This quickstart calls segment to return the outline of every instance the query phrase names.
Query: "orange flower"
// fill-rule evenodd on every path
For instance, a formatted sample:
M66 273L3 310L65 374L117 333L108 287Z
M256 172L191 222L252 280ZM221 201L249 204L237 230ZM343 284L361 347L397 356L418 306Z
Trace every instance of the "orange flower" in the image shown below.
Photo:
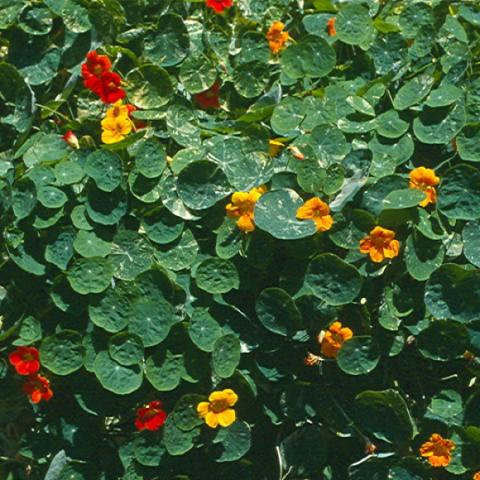
M197 406L197 412L204 420L207 425L211 428L215 428L219 425L222 427L227 427L234 423L236 419L236 411L232 408L238 400L238 395L231 389L225 389L221 391L215 391L210 394L208 401L200 402Z
M267 33L266 32L266 37L269 43L269 46L273 54L278 54L284 47L286 42L291 39L290 35L284 30L285 26L283 22L275 21L270 27Z
M342 346L345 341L353 337L353 333L351 329L347 327L342 327L342 323L337 321L332 324L326 332L322 332L319 336L319 340L321 348L321 352L324 357L331 358L336 358L338 352Z
M480 471L476 473L475 473L473 477L473 480L480 480Z
M455 448L455 444L453 441L443 438L440 434L434 433L427 442L421 445L419 452L421 456L427 458L431 466L436 467L445 467L449 465L451 461L451 451Z
M414 169L410 173L410 180L409 187L412 189L418 189L424 191L427 197L419 203L419 206L424 207L428 205L436 202L437 195L436 190L434 187L439 184L440 180L436 175L433 169L426 168L422 166Z
M39 374L29 375L27 382L23 386L23 390L30 398L33 403L38 403L42 400L49 401L53 396L53 392L50 387L50 382L46 377Z
M371 231L369 235L363 238L360 242L360 253L369 254L372 261L376 263L380 263L386 258L391 259L398 256L400 245L398 240L395 240L395 232L378 226Z
M308 219L313 220L315 223L317 232L319 231L323 232L329 230L333 224L333 218L329 215L330 211L329 206L318 197L313 197L305 202L297 211L296 215L297 219L303 220Z
M336 36L337 32L336 31L335 25L336 21L336 17L333 17L329 19L327 24L328 34L330 36Z
M229 218L238 218L236 224L239 229L246 233L252 232L255 228L254 217L254 209L256 201L266 192L266 186L261 186L252 189L248 192L235 192L231 198L231 202L226 207L226 213Z

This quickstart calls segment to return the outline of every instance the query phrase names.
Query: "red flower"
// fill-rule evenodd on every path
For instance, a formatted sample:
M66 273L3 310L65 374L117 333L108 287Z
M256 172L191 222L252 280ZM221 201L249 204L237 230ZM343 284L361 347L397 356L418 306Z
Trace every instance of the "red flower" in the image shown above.
M143 121L139 120L136 120L132 115L132 113L136 111L137 109L134 105L130 104L126 104L125 106L126 106L128 113L129 118L133 121L136 130L137 129L146 128L147 124Z
M30 375L36 373L40 369L39 354L38 350L35 347L21 346L9 354L9 359L10 363L14 366L18 374L23 375Z
M167 413L163 410L161 401L155 400L147 404L143 407L138 408L136 414L135 425L138 430L148 430L153 431L157 430L164 424L167 417Z
M23 390L30 398L33 403L38 403L42 400L49 401L53 396L53 392L50 387L50 383L47 378L38 374L28 376L27 382L23 385Z
M70 130L68 130L62 137L69 146L75 149L79 149L80 148L78 139L76 135Z
M216 109L220 108L220 100L219 96L220 86L219 82L215 82L209 89L203 92L193 95L195 100L202 108L206 109L211 108Z
M111 69L111 63L109 58L105 55L98 55L96 51L90 51L86 56L86 62L81 65L81 70L85 87L99 95L101 88L101 77Z
M212 8L217 14L222 13L223 13L225 9L231 8L233 4L233 0L206 0L206 3L207 7Z
M118 100L125 98L126 94L124 90L120 87L121 81L121 77L117 73L111 72L105 72L102 76L100 80L101 82L101 86L98 92L93 92L98 94L103 102L109 104L114 103Z

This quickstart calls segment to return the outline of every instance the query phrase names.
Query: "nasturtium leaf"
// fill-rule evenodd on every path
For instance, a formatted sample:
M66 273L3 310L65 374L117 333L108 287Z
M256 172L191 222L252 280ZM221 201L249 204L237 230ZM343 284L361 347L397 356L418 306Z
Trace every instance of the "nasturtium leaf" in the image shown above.
M90 186L87 193L86 210L89 217L96 223L103 225L114 225L127 213L127 203L125 191L120 187L109 193L102 191Z
M393 101L393 105L396 110L404 110L421 102L429 93L434 83L435 79L431 75L425 74L421 74L403 85L397 93Z
M152 250L150 246L142 236L135 232L130 230L125 230L118 233L113 239L111 247L111 251L109 258L114 269L113 274L116 278L129 281L134 280L137 276L150 268L152 264Z
M444 144L449 142L461 131L465 124L466 120L466 116L464 103L459 101L455 105L447 107L437 108L424 107L419 117L415 118L413 125L413 129L416 137L423 143L430 144Z
M235 88L239 94L246 98L253 98L262 94L269 80L269 74L270 72L268 64L257 62L252 62L250 63L246 63L239 66L234 71L233 80Z
M62 270L66 270L69 263L74 253L73 248L75 236L74 230L68 227L67 229L61 230L52 241L47 246L45 250L45 260L55 265Z
M417 345L420 352L425 358L438 361L450 361L462 357L469 344L469 335L466 326L456 321L450 320L434 320L429 327L422 331L417 337Z
M303 102L299 99L295 97L285 97L274 109L270 122L272 128L276 134L286 136L297 136L300 132L299 127L306 114L306 110Z
M384 208L383 205L383 201L387 196L391 192L405 188L407 181L398 175L389 175L383 177L373 184L369 186L363 191L362 198L360 203L361 207L367 210L373 214L378 216Z
M264 193L256 203L254 213L254 219L257 227L269 233L274 237L279 239L290 240L298 239L314 235L316 231L315 223L310 220L301 221L296 219L296 214L299 207L303 205L302 199L294 190L288 189L279 189Z
M72 330L64 330L51 336L43 338L40 348L40 359L42 366L53 372L57 375L67 375L72 373L81 368L83 364L83 360L84 348L82 344L82 338L79 332Z
M95 325L113 333L121 331L126 327L131 316L132 302L131 296L126 285L119 283L110 288L100 297L95 298L88 306L89 318Z
M208 90L214 83L217 77L217 72L214 64L207 55L201 54L203 55L190 55L182 64L180 68L179 78L188 92L192 94L196 94Z
M82 205L75 206L70 214L70 216L73 226L80 230L90 231L93 230L93 222L87 217L86 212L86 206Z
M395 190L391 192L384 198L382 203L383 209L395 210L416 207L422 201L426 199L426 194L422 191L418 189L410 189L407 188L399 190Z
M240 281L237 269L234 263L229 260L218 258L208 258L199 265L196 271L196 276L195 278L197 286L203 290L213 294L226 293L233 289L238 289Z
M23 319L18 333L20 338L16 341L15 345L28 345L34 342L41 340L42 336L42 327L40 321L33 317L29 315Z
M129 174L128 181L130 192L138 199L145 203L155 203L161 198L161 182L159 178L147 178L140 174L136 167Z
M340 349L337 356L337 363L342 371L350 375L364 375L369 373L376 368L380 360L380 353L378 343L370 336L355 336L344 343Z
M463 229L462 234L463 241L464 247L464 254L468 261L480 269L480 224L477 220L476 222L471 221L466 224Z
M338 128L320 125L314 128L308 140L309 145L313 148L314 152L320 160L325 166L327 165L341 162L349 152L350 148L343 133Z
M290 45L282 54L281 59L282 71L288 76L294 79L304 78L306 77L317 78L326 76L333 70L336 64L336 54L334 49L323 39L313 35L306 35L300 42Z
M196 308L193 312L188 327L188 333L193 343L201 350L207 352L212 352L216 341L222 336L222 329L215 319L209 314L208 310L201 308Z
M459 155L462 160L476 162L480 162L480 127L476 126L467 126L462 130L456 138L457 146Z
M393 139L400 137L406 133L409 128L409 123L401 118L396 110L390 110L384 113L383 113L376 118L376 129L379 134L384 137Z
M399 18L399 24L403 36L408 39L415 38L419 29L423 26L433 24L434 21L432 8L427 3L420 2L408 4L405 10Z
M370 214L364 210L356 209L345 216L341 216L337 218L329 234L330 239L339 247L349 249L358 249L360 240L366 236L375 226L375 218Z
M235 221L227 217L217 231L215 251L218 257L225 259L231 258L238 254L242 246L242 242L244 239L244 234L237 226Z
M368 116L375 117L375 111L371 104L367 100L360 96L353 95L346 98L347 103L358 112Z
M124 366L135 365L140 364L143 357L144 348L141 340L139 336L129 333L123 332L112 336L109 341L109 353L112 359Z
M217 449L216 462L230 462L238 460L244 456L250 449L251 445L251 430L249 425L243 421L238 420L228 427L220 429L213 440L213 444L217 444Z
M240 361L240 342L236 335L231 334L230 334L219 337L216 341L212 353L212 364L213 370L220 378L228 378L232 376Z
M172 214L167 209L163 208L153 212L149 215L144 216L142 220L142 227L150 240L159 244L167 244L177 239L182 233L184 226L184 222Z
M54 170L56 179L58 185L68 185L78 183L83 179L85 173L83 169L78 162L68 160L57 163Z
M410 134L407 134L398 139L385 139L379 136L375 136L369 143L368 146L374 156L370 167L370 173L377 177L382 177L394 174L398 166L408 161L412 156L414 152L414 143ZM398 188L403 188L399 186Z
M461 426L463 421L464 413L463 401L460 393L454 390L442 390L432 398L425 414L425 417L429 419L441 422L448 426L453 425Z
M186 431L178 428L174 420L169 417L164 425L163 438L163 442L168 452L172 456L179 456L185 454L194 447L194 443L196 439L200 434L200 428L196 428Z
M419 281L426 281L434 271L442 265L445 255L445 249L442 242L429 239L420 233L409 234L405 246L405 260L408 273L415 279Z
M26 178L17 183L16 188L13 193L12 204L12 208L15 215L18 220L28 217L35 207L37 203L37 198L36 185L30 180Z
M159 437L153 432L145 431L140 435L136 436L134 440L133 453L136 461L145 466L150 467L158 467L166 453L166 449L164 445L159 442Z
M478 169L468 165L459 165L448 170L442 177L442 182L438 194L438 208L447 218L466 220L474 220L480 217L480 172Z
M73 247L77 253L86 258L93 257L106 257L111 251L111 242L102 238L92 231L79 230L73 243Z
M230 194L232 190L224 173L215 163L208 161L197 161L188 165L180 172L177 182L177 189L180 199L184 202L187 207L198 210L207 209Z
M342 8L336 18L337 18L335 26L336 27L338 39L345 43L353 45L358 45L362 44L368 40L372 34L374 29L372 20L367 9L363 6L358 4L348 4L343 8Z
M137 297L146 302L156 302L160 297L169 300L173 299L175 292L175 287L166 270L157 267L140 274L135 280L135 288L138 292Z
M171 136L179 145L187 147L198 147L201 143L200 129L198 127L198 120L195 111L183 104L173 104L167 111L166 119L168 132Z
M190 45L189 37L187 29L181 17L174 14L166 14L158 18L155 28L152 32L148 33L144 41L145 55L150 61L156 65L165 67L175 65L181 62L187 56Z
M86 32L91 29L92 26L89 19L88 10L73 0L44 0L44 4L54 13L60 17L69 31L76 33L81 33Z
M76 260L72 265L67 274L67 278L73 290L83 295L91 293L100 293L107 289L111 282L113 275L113 267L109 260L99 257L88 258Z
M122 162L120 157L116 153L105 150L97 150L88 155L85 165L85 173L94 180L99 189L105 192L111 192L119 186L121 182L123 174Z
M49 8L28 6L24 8L19 16L19 25L22 30L32 35L45 35L49 33L53 25L53 19Z
M189 431L203 423L203 419L198 414L196 410L197 404L204 400L204 396L197 394L185 394L176 403L171 415L176 426L184 431Z
M260 293L256 301L255 308L258 318L264 327L268 330L279 335L286 336L293 336L301 326L302 316L294 301L287 292L280 288L272 287L264 290Z
M451 319L467 323L478 318L478 313L480 306L480 271L476 270L468 270L459 265L453 264L444 264L439 268L433 272L428 281L425 288L425 303L428 309L433 316L438 319Z
M24 154L22 159L27 167L31 167L39 163L46 162L52 162L59 161L68 154L68 147L65 141L61 137L60 135L50 134L41 134Z
M157 178L162 174L166 166L166 155L164 147L159 141L154 138L150 138L139 142L135 145L134 153L135 157L135 166L140 174L147 178Z
M432 90L425 102L426 105L433 108L440 107L448 106L455 102L461 97L463 93L461 89L453 85L446 84L433 91Z
M130 97L132 102L138 107L144 109L157 109L167 104L173 95L173 85L167 71L155 65L146 64L130 72L127 78L129 85Z
M140 388L143 378L142 370L138 365L124 366L112 359L107 351L100 351L95 358L93 366L94 372L102 386L107 390L119 395L126 395L132 393Z
M35 86L44 84L52 79L57 73L60 64L61 56L61 49L53 47L45 51L39 51L33 64L28 65L20 69L20 71L24 77L25 81L29 84Z
M183 356L174 354L167 350L167 353L159 352L147 358L145 368L145 375L154 388L159 391L170 391L176 388L179 384L184 371L184 363Z
M315 256L310 262L305 277L305 285L312 291L314 295L330 305L342 305L350 303L359 295L362 284L362 279L357 269L353 266L348 264L336 255L330 253L326 253Z
M66 194L61 190L55 187L51 186L45 186L40 188L37 192L37 196L38 200L44 207L49 208L59 208L63 206L67 202L68 198Z
M129 332L138 335L141 339L145 347L149 347L160 344L168 336L171 327L175 322L174 312L172 306L164 299L160 297L154 302L150 301L141 300L133 304L130 315L128 325Z
M154 253L155 257L161 265L171 270L176 271L182 270L191 266L195 261L199 248L199 246L190 229L186 229L182 234L180 238L173 243L165 246L163 250L157 249Z

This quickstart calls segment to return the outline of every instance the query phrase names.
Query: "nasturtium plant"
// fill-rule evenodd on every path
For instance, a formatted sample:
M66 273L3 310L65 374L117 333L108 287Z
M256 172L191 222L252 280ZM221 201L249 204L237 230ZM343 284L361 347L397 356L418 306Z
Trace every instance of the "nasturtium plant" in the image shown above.
M296 480L480 480L480 117L480 3L475 0L204 0L167 2L156 0L0 0L0 413L0 478L7 480Z

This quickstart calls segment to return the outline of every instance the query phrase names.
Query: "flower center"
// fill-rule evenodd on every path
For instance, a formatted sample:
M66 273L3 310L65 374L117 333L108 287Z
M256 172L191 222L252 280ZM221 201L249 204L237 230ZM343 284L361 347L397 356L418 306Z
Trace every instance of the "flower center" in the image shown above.
M224 411L228 409L230 407L229 406L226 400L216 400L210 403L210 410L214 412L215 413L219 413Z

